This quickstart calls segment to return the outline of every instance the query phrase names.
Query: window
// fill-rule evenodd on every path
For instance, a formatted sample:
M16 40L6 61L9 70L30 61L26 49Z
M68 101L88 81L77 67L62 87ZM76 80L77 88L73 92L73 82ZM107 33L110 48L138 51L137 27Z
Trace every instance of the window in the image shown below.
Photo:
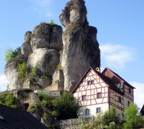
M91 80L86 83L89 85L94 84L94 80Z
M129 92L131 95L131 88L129 88Z
M97 93L97 98L102 98L102 93Z
M82 97L82 101L86 101L86 95L83 95Z
M88 81L87 84L90 85L91 83L91 81Z
M87 116L90 115L90 109L86 109L85 112L86 117Z
M101 112L101 108L99 107L97 108L96 109L96 113L100 113Z
M122 103L121 102L121 98L122 97L118 96L118 102Z
M128 101L128 107L130 105L130 101Z
M94 84L94 80L91 80L91 84Z

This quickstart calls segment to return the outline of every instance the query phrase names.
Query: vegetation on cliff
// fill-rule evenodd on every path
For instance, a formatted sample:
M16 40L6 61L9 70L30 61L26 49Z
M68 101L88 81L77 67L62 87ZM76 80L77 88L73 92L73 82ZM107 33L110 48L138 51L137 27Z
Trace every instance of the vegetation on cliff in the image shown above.
M83 129L104 129L102 128L109 129L138 129L142 127L143 127L144 120L138 111L138 109L136 105L137 104L131 103L129 107L127 109L126 108L124 112L126 119L122 121L121 119L120 121L120 117L117 113L116 115L116 112L114 108L109 111L105 112L104 114L100 114L95 118L92 119L89 123L84 121L82 122L81 127Z
M19 109L21 106L20 104L20 100L14 96L14 95L10 93L5 93L7 94L0 94L0 104L13 108Z
M36 115L37 116L43 119L44 123L47 125L53 124L54 120L59 120L72 118L76 118L77 116L77 112L79 108L78 104L72 94L68 92L64 92L63 94L58 97L55 97L49 96L43 93L39 93L38 96L38 100L28 109L28 113L29 112Z

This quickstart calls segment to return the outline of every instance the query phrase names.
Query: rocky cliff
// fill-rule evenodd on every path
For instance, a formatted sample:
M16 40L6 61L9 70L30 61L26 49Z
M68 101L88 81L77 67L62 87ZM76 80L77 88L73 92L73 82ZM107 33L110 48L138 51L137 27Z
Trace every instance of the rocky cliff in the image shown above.
M20 48L20 52L12 59L7 63L5 69L5 73L9 81L9 85L8 85L7 89L10 90L21 88L29 88L35 90L70 90L70 88L76 85L76 84L85 72L90 66L94 68L100 67L100 51L98 42L96 37L97 31L96 27L89 26L87 19L87 12L84 0L70 0L66 5L59 18L61 22L64 27L64 31L62 31L62 27L53 23L42 23L34 28L33 32L28 31L25 35L24 42Z
M15 56L15 58L8 62L5 68L5 73L8 78L9 82L10 82L7 89L11 90L19 88L30 88L35 90L36 89L41 89L49 87L51 87L53 80L59 82L60 80L53 79L53 74L55 73L56 75L55 71L58 71L57 67L60 62L60 51L62 48L62 27L54 24L42 23L41 24L35 27L32 33L29 31L25 33L24 42L20 48L21 50L20 54ZM22 71L22 67L25 64L26 71ZM19 59L23 56L23 60L20 63ZM20 76L23 76L22 81ZM63 78L61 78L62 82ZM55 89L58 90L58 89L59 88ZM20 74L22 73L23 75Z
M100 54L99 45L96 38L97 29L94 27L89 26L86 15L87 15L87 11L85 6L85 2L82 0L69 0L71 1L66 4L66 6L59 17L61 22L65 29L62 35L63 44L63 48L61 61L64 75L64 85L65 89L69 90L73 85L74 87L84 73L90 66L94 68L99 67L100 67Z

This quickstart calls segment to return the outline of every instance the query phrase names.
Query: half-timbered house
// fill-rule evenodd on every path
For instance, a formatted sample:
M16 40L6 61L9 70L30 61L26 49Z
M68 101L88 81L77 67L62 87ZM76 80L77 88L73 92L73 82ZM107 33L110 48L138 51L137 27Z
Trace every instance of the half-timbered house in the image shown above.
M90 117L95 116L99 113L101 113L107 111L111 108L115 108L118 115L120 115L120 119L124 117L123 112L126 107L128 107L129 104L134 101L134 87L132 86L128 83L122 78L117 74L111 70L107 68L105 68L105 69L102 73L98 71L93 69L94 68L89 68L84 75L77 85L72 91L74 96L77 100L80 106L80 111L79 109L78 115L81 117Z

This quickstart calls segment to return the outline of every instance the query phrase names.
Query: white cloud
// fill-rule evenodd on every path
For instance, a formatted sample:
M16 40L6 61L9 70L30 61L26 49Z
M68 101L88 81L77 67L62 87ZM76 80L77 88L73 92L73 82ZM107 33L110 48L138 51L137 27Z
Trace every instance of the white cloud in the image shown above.
M134 101L138 106L140 109L141 109L144 103L144 83L136 82L131 82L131 83L136 89L134 91Z
M101 52L102 60L105 61L108 66L110 65L110 66L122 68L126 65L127 62L134 60L134 54L133 49L129 47L116 44L105 44L100 46Z
M0 91L2 91L6 90L6 89L8 82L5 75L3 74L1 75L0 76Z

